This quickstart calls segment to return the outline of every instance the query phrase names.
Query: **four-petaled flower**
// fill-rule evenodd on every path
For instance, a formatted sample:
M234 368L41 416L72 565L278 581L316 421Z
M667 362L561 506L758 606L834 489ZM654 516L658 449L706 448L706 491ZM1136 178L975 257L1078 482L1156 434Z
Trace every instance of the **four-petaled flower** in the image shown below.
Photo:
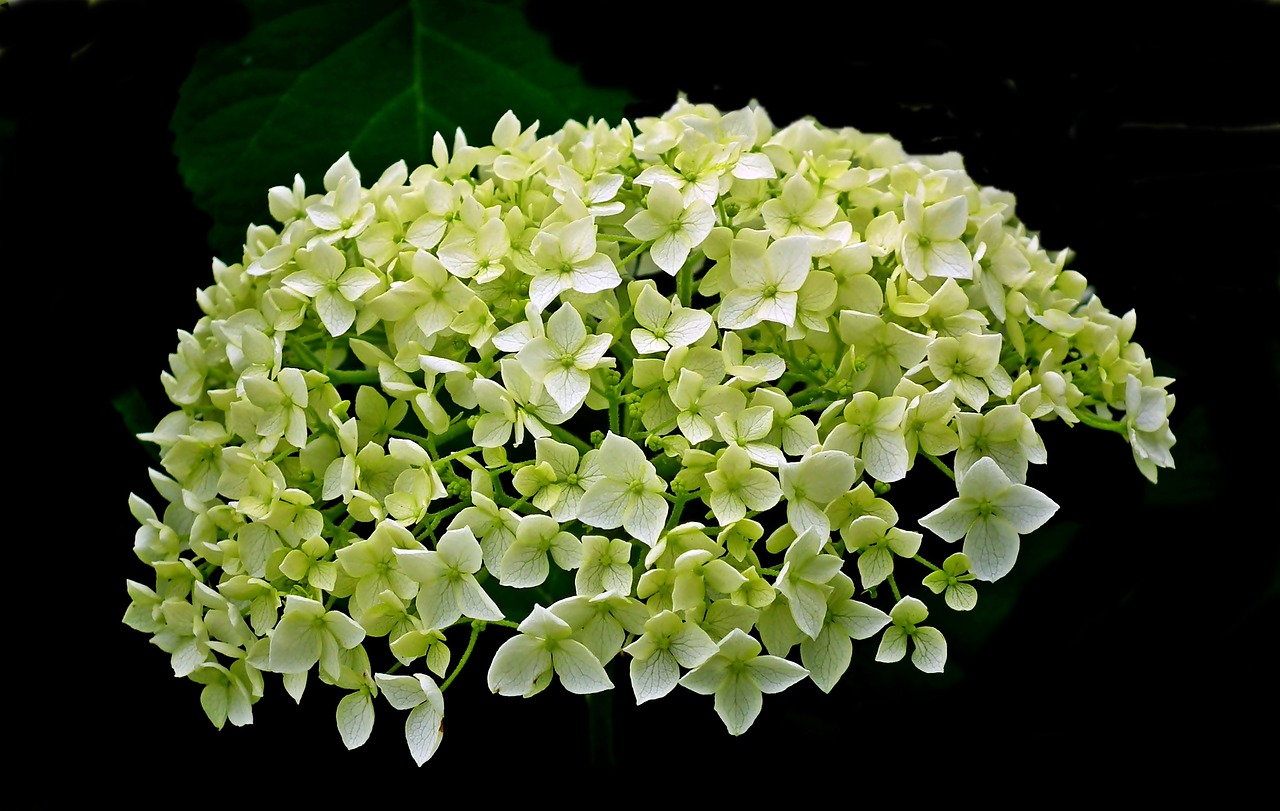
M667 505L663 496L667 487L641 449L634 442L610 432L603 441L598 459L598 470L602 477L586 490L579 505L578 520L586 524L604 529L622 527L634 537L651 546L657 542L667 516Z
M949 542L965 537L963 551L972 563L972 571L979 579L993 581L1007 574L1014 564L1019 550L1020 535L1030 533L1045 523L1058 510L1058 505L1039 491L1025 485L1012 482L996 462L984 456L957 479L958 496L922 518L918 522Z
M778 693L808 676L808 671L799 665L777 656L761 655L761 643L738 628L734 628L720 640L717 652L680 679L680 684L702 695L714 695L716 711L732 735L740 735L752 725L761 711L763 693Z

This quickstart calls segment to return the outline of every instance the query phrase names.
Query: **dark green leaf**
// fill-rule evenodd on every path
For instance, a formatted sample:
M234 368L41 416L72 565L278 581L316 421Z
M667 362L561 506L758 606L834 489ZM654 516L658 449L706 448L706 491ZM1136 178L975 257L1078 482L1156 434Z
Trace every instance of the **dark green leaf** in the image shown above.
M213 44L202 50L182 90L172 123L180 169L198 205L214 218L211 247L229 261L238 257L248 224L267 222L266 193L271 186L290 184L295 173L302 173L310 191L317 191L324 171L346 151L370 184L386 167L403 158L412 168L429 160L432 135L439 130L452 148L454 130L461 126L472 145L488 144L494 123L511 108L526 126L540 119L543 133L556 130L568 119L602 118L617 123L629 98L625 91L588 86L577 68L556 59L547 40L528 24L522 1L472 0L463 4L441 0L365 0L359 3L316 0L245 0L252 19L249 33L237 42Z

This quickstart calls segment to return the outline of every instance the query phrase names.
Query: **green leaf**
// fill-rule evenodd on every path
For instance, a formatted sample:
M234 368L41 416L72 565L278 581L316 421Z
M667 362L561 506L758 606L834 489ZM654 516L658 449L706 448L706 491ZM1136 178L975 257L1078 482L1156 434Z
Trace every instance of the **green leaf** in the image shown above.
M412 168L429 160L433 134L439 130L452 150L454 131L461 126L474 146L488 144L494 125L511 108L525 126L540 119L543 134L555 131L568 119L603 118L617 124L630 97L625 91L588 86L577 68L556 59L546 38L528 24L522 0L477 0L463 4L438 0L369 0L359 3L318 0L244 0L252 20L248 33L236 42L211 44L202 49L183 88L171 123L181 172L198 206L214 218L211 247L229 260L238 256L247 225L269 221L265 195L271 186L291 184L295 172L312 181L308 190L317 192L323 171L348 150L366 185L401 158Z

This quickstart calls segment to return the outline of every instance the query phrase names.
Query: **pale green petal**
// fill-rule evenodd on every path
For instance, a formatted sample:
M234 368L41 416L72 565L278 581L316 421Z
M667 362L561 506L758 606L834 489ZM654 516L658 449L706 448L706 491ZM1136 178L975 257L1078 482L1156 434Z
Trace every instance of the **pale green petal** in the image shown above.
M461 614L469 618L490 621L505 619L502 611L472 575L464 575L454 587L457 601Z
M627 485L614 479L601 479L586 490L578 507L578 520L588 525L604 529L612 529L621 526L626 518L632 495Z
M1020 543L1019 535L1011 524L994 514L977 518L966 536L963 551L971 559L971 571L981 580L994 581L1002 577L1010 571L1016 560Z
M746 731L758 716L762 707L762 694L759 688L748 679L742 676L731 676L715 693L715 710L725 724L730 734L737 736Z
M718 646L704 630L696 624L688 623L679 631L670 638L670 651L680 665L686 668L694 668L704 663L718 651Z
M848 491L857 477L857 468L853 458L840 451L821 451L799 463L806 498L824 507L833 500Z
M336 711L337 725L343 742L348 750L356 748L365 743L372 731L374 720L374 710L372 698L369 693L362 690L348 695L339 702Z
M909 595L901 598L890 611L891 619L898 625L918 625L928 618L928 607L919 599Z
M724 296L717 312L717 321L720 328L731 330L744 329L760 322L758 311L763 298L760 293L740 289L731 292Z
M808 531L813 531L823 540L830 536L830 523L823 510L825 504L821 507L811 501L805 500L787 502L787 520L795 532L802 534Z
M442 730L443 713L442 709L429 702L417 706L410 712L405 724L405 736L411 755L419 766L431 758L438 749L442 739Z
M858 557L858 567L863 587L869 588L879 585L893 572L893 556L889 549L877 545L865 551Z
M276 627L271 636L270 651L270 668L273 672L284 673L302 673L307 671L318 662L321 654L325 635L322 629L313 622L289 622L287 616Z
M1059 507L1057 503L1039 491L1026 485L1013 484L1002 494L992 499L993 505L997 508L998 514L1012 525L1015 531L1021 534L1027 534L1039 528L1055 514Z
M584 324L580 315L573 305L566 303L548 318L546 325L546 339L559 347L562 351L573 352L581 345L586 338L587 334Z
M642 240L654 240L668 233L669 221L665 221L652 210L640 210L625 223L625 228L635 237ZM661 183L653 189L670 188Z
M504 642L495 654L487 675L488 687L492 692L508 696L525 695L534 685L536 679L544 672L552 669L552 658L541 640L520 634Z
M876 661L888 663L899 661L906 655L908 636L903 629L895 625L886 629L876 655Z
M745 502L741 498L738 490L724 489L718 484L723 477L713 471L707 474L707 479L712 488L712 492L709 498L709 505L718 521L723 527L734 523L745 517L747 509Z
M328 611L324 616L325 630L327 634L333 638L340 648L345 650L353 648L364 640L366 633L362 626L353 619L339 611Z
M417 676L409 675L391 675L379 673L374 676L381 693L396 710L407 710L417 706L428 700L428 696Z
M567 475L576 471L580 458L579 451L571 445L561 443L549 438L540 438L535 441L536 457L539 462L547 462L555 471L558 479L562 479Z
M679 681L679 668L676 660L669 650L660 650L645 659L632 658L629 668L630 678L637 705L647 701L665 696L673 690Z
M666 324L664 339L673 346L683 346L690 345L704 336L711 327L713 320L710 314L704 311L690 308L681 308L672 313Z
M584 263L576 266L572 275L572 289L582 293L593 293L612 289L621 284L621 278L611 259L602 253L597 253Z
M766 470L754 469L747 472L739 481L738 494L750 509L762 512L775 506L781 498L782 493L777 479ZM722 521L722 525L727 523Z
M567 571L575 569L581 565L583 558L583 541L576 536L567 532L559 532L553 539L550 554L557 566ZM629 591L629 579L628 586L620 590Z
M866 472L879 481L892 482L903 479L907 473L908 456L904 437L901 432L885 432L877 431L864 436L861 452Z
M968 210L967 199L962 195L926 207L923 212L922 231L934 240L957 240L962 236L967 226Z
M829 590L813 583L780 576L775 587L787 597L791 613L797 627L808 637L815 638L821 632L827 608L826 600Z
M535 378L545 377L549 372L560 367L560 357L567 351L561 346L548 337L538 337L531 340L519 350L517 357L521 365ZM481 405L490 411L498 411L494 408L481 400Z
M546 553L533 544L516 542L509 547L502 559L500 581L502 585L518 588L529 588L543 584L549 572L549 565Z
M928 673L939 673L943 671L947 655L947 643L941 632L932 627L919 627L913 636L914 650L912 656L912 663L922 671Z
M958 489L961 496L974 501L992 500L1004 494L1010 487L1011 481L997 461L989 457L983 456L958 477Z
M644 453L634 441L610 432L605 438L601 445L598 457L598 469L600 474L607 478L623 482L630 483L643 477L652 467Z
M665 327L672 313L672 303L662 295L650 284L644 284L636 300L633 314L639 324L650 330L660 329Z
M549 371L542 381L546 391L564 413L572 412L584 401L590 389L590 376L585 372L575 367L559 367Z
M437 546L437 552L441 561L448 567L466 573L475 573L482 567L482 551L471 527L464 526L457 529L451 529L442 536Z
M587 694L612 689L613 685L596 656L583 644L572 640L566 640L559 643L552 653L553 665L556 673L565 689L574 694Z
M630 336L637 353L641 355L653 354L668 351L672 346L665 340L656 338L651 332L640 328L636 328L631 331Z
M778 289L793 294L801 288L812 266L812 258L809 239L803 236L790 236L774 241L767 250L766 261L772 272L774 282L778 285ZM791 310L794 315L795 297L792 296Z
M978 595L977 589L967 583L957 583L945 589L944 600L951 609L959 611L970 611L976 606Z
M837 630L835 626L828 623L816 639L801 641L801 657L811 679L825 693L829 693L847 670L851 662L852 646L849 636Z
M507 418L491 412L480 416L475 425L472 439L475 444L484 448L499 448L505 446L511 437L514 422Z
M917 522L945 540L954 542L965 535L978 517L976 506L968 500L957 497L923 517Z
M667 518L668 505L661 495L653 492L645 492L636 498L629 516L624 519L624 528L634 537L652 546L657 542Z
M667 231L656 239L650 249L650 255L657 266L669 274L674 275L679 271L687 259L690 252L690 244L686 236L682 233L674 233Z
M852 639L865 639L874 635L891 622L890 616L878 608L856 601L851 600L831 610L832 618Z
M460 618L462 613L458 605L457 594L464 588L443 578L421 588L416 599L418 613L425 627L430 630L446 628Z
M711 695L715 693L729 676L728 662L723 656L713 656L701 665L687 673L680 679L679 684L701 695Z
M343 334L354 323L356 312L354 305L349 301L341 296L325 290L314 299L316 311L329 334L336 337Z
M791 326L795 326L796 311L798 303L798 297L796 293L792 293L779 291L770 297L762 297L754 312L754 316L758 319Z

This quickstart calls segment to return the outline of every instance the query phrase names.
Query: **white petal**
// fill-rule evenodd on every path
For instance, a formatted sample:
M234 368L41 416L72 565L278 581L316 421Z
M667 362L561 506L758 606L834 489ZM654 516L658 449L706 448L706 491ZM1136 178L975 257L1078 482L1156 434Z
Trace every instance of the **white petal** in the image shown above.
M412 710L406 720L405 733L410 752L416 763L420 766L433 756L441 743L443 712L431 703L423 703Z
M978 516L972 502L959 498L954 498L941 507L919 519L918 523L948 541L956 541L965 535Z
M971 570L980 580L995 581L1009 572L1015 563L1020 544L1019 535L1008 522L994 515L989 515L976 520L966 536L963 551L971 560Z
M630 515L624 519L624 528L636 538L651 546L656 543L665 523L668 510L666 500L656 493L648 492L639 496Z
M631 494L625 484L612 479L602 479L588 488L578 506L578 520L591 526L606 529L612 529L621 526L626 516Z
M336 710L337 725L343 742L347 749L354 749L365 743L372 731L374 720L374 709L371 695L364 690L346 695L339 703Z
M838 629L829 625L823 631L816 640L804 640L801 644L801 654L804 665L814 683L825 693L830 693L840 678L847 670L851 662L852 645L849 637Z
M1014 484L1005 492L991 500L997 508L998 514L1012 525L1019 534L1027 534L1039 528L1058 510L1059 505L1047 496L1035 489L1026 485Z
M886 629L876 655L876 661L888 663L900 661L906 654L908 636L903 629L895 625Z
M912 662L920 670L927 673L939 673L943 671L947 656L947 643L941 632L932 627L921 627L916 629L913 639L915 649L912 655Z
M928 206L923 213L923 230L933 241L948 240L958 240L966 230L968 215L968 201L963 195Z
M731 735L740 735L750 727L758 716L762 707L762 693L750 680L741 676L732 676L715 691L715 710L725 724Z
M660 698L670 693L679 681L679 666L669 650L659 650L647 659L632 659L629 669L631 682L637 705L653 699Z
M587 333L581 316L573 305L566 303L548 318L546 325L546 337L563 351L572 352L576 350L586 338Z
M489 688L492 692L510 696L525 695L542 673L552 667L552 658L541 640L520 634L504 642L497 651L489 669L487 679Z
M571 640L560 641L552 654L554 668L566 690L576 694L588 694L610 689L614 687L596 656L581 643Z

